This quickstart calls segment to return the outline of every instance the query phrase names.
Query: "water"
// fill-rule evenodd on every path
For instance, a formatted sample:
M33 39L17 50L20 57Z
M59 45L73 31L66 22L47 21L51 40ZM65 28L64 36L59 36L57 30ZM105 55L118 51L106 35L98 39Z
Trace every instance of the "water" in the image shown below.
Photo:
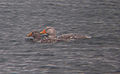
M120 1L118 0L0 0L0 74L115 74L120 73L120 38ZM79 33L82 35L88 35L93 37L90 39L82 39L74 41L68 42L62 42L51 44L53 43L46 43L44 44L28 42L24 40L25 37L27 33L31 32L33 30L40 30L44 28L45 27L41 27L42 24L47 24L47 25L55 27L56 30L58 35L65 33Z

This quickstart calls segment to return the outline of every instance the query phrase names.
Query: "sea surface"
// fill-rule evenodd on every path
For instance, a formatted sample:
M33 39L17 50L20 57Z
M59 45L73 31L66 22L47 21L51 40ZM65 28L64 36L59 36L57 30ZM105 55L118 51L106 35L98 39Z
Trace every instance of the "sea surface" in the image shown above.
M120 0L0 0L0 74L120 74ZM25 41L25 35L34 30L38 30L39 31L46 27L43 25L46 25L54 27L57 31L57 35L59 35L69 33L78 33L82 35L87 35L93 37L89 39L81 39L73 41L68 42L46 43L42 43Z

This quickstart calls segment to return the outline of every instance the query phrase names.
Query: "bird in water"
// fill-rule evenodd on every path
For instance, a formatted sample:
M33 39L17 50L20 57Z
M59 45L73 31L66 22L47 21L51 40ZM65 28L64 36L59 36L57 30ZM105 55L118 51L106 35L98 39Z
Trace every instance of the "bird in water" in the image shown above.
M67 34L63 34L58 36L56 35L56 31L54 27L47 26L47 27L40 32L38 31L33 31L28 34L27 33L27 37L33 37L33 39L32 40L36 42L45 43L54 43L60 41L68 41L72 40L81 39L92 38L89 36L83 35L71 33Z

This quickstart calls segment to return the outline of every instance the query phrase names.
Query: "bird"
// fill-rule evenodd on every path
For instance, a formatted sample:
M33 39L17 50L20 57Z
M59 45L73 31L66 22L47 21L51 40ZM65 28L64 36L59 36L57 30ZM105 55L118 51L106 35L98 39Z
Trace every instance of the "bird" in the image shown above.
M67 41L79 39L86 39L91 38L91 36L76 34L78 33L73 33L63 34L58 36L56 35L56 31L54 27L47 26L47 27L40 32L38 31L33 31L28 34L27 33L27 37L33 37L33 41L43 43L55 43L61 41Z

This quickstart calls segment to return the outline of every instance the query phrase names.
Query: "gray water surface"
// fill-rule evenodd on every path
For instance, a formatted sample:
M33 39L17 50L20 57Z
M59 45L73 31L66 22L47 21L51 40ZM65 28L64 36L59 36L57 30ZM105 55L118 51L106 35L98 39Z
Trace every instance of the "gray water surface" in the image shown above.
M0 0L0 74L120 74L120 0ZM62 42L51 44L53 43L43 43L45 44L38 43L28 42L24 39L27 33L31 32L33 30L40 30L44 28L45 27L40 27L44 24L46 24L49 26L55 27L56 30L58 35L65 33L79 33L82 35L88 35L93 37L90 39L82 39L74 41L68 42Z

